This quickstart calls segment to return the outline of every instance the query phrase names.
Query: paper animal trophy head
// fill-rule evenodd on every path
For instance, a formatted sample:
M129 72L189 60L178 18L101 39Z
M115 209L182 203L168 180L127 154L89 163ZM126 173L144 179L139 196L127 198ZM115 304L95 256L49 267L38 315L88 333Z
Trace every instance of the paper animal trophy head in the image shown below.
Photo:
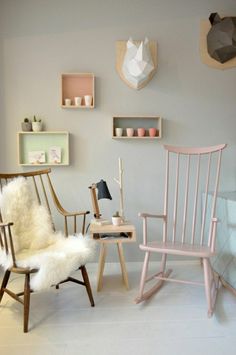
M135 89L140 89L146 85L151 79L155 73L157 65L156 60L156 42L149 42L147 38L143 41L134 41L130 38L127 42L119 41L117 45L117 69L122 79L126 84Z
M236 57L236 17L225 17L221 19L217 13L212 13L209 18L210 22L212 26L210 30L207 35L207 46L209 55L220 63L224 63L233 58Z

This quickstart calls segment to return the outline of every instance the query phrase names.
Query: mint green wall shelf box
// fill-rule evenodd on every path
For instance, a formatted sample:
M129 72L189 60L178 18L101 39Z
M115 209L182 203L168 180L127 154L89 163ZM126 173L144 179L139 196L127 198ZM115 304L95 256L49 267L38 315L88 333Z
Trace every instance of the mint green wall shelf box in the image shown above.
M65 166L69 165L69 132L65 131L43 131L39 132L17 132L18 144L18 164L22 166ZM29 158L29 152L34 152L37 151L41 151L45 152L45 162L41 163L30 163ZM49 152L52 147L56 147L60 148L61 156L61 163L54 163L50 161L50 157Z

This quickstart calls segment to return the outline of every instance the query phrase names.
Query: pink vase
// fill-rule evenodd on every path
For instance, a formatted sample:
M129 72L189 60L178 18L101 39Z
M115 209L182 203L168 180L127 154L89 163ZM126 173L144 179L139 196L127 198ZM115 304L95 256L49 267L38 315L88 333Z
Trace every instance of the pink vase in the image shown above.
M146 136L145 135L145 129L143 128L138 128L137 130L139 138L140 137Z
M149 128L149 136L151 137L155 137L157 134L157 129L155 128Z

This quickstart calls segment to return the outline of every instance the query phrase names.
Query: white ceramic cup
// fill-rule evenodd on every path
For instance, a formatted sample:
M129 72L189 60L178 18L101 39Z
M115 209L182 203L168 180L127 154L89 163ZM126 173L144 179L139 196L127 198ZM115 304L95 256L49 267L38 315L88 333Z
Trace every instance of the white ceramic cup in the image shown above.
M127 128L126 131L128 137L132 137L134 134L134 129L132 128Z
M82 97L76 97L74 98L75 106L81 106Z
M112 224L116 226L117 226L121 225L122 221L122 218L120 217L112 217Z
M86 95L84 96L85 106L91 106L92 104L92 95Z
M115 133L117 137L121 137L123 133L123 128L115 128Z
M70 106L71 104L71 99L67 98L65 100L65 104L66 106Z

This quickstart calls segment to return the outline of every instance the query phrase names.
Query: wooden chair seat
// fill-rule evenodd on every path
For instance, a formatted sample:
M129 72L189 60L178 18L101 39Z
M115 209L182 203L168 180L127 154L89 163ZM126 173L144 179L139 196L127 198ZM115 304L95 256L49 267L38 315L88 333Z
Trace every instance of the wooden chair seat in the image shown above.
M186 243L183 244L179 242L162 242L155 241L151 242L148 242L146 245L140 244L140 249L144 251L157 252L175 255L186 256L199 257L197 258L209 257L213 256L215 253L211 251L211 248L206 246L188 244Z

